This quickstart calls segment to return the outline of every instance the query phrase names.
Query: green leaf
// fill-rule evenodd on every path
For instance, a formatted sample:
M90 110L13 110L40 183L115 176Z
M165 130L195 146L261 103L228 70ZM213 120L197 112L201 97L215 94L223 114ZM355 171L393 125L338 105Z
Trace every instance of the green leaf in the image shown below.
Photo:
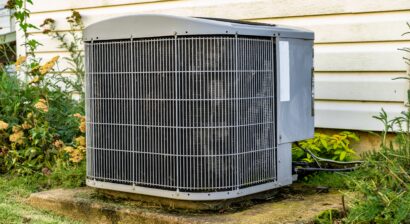
M340 153L340 157L339 157L342 162L345 158L346 156L346 151L344 151Z
M357 153L353 150L349 148L348 147L345 151L348 153L353 154Z
M323 146L327 149L329 149L329 147L325 139L322 139L320 140Z

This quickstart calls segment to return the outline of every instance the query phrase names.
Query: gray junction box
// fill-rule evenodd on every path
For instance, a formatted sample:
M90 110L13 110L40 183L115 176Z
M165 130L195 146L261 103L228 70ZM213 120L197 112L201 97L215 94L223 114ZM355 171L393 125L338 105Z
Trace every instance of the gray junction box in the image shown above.
M313 98L313 43L314 35L311 31L273 25L212 18L192 18L163 15L135 15L106 20L88 26L84 32L86 64L87 177L87 186L185 200L216 200L234 198L292 184L291 142L313 137L314 129Z

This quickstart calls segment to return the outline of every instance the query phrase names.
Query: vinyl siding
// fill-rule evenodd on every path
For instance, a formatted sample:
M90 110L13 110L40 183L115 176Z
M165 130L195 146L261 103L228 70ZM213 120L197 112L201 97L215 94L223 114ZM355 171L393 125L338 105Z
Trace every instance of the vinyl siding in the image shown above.
M383 0L309 0L188 0L87 0L83 1L67 0L62 1L48 0L37 0L34 5L28 8L33 12L29 20L36 25L40 25L45 18L54 18L57 22L57 29L66 32L69 28L64 18L71 14L71 9L78 10L83 17L86 25L108 18L139 13L154 13L191 16L222 17L303 27L315 31L315 82L316 114L315 127L328 128L364 130L380 130L382 126L371 116L377 114L382 107L391 115L397 114L404 109L405 93L408 85L402 80L393 80L393 78L405 75L406 65L402 59L405 54L397 49L410 46L410 35L402 36L408 29L405 21L410 21L410 1L406 0L387 1ZM58 48L58 43L37 30L30 30L33 36L43 44L38 50L38 55L46 60L57 54L63 56L67 54ZM18 53L23 54L25 49L20 48ZM22 41L18 34L18 42ZM60 66L65 67L64 62Z
M5 9L4 6L6 5L7 1L8 0L0 0L0 35L1 35L16 31L15 30L15 26L13 21L10 17L10 11L9 9Z

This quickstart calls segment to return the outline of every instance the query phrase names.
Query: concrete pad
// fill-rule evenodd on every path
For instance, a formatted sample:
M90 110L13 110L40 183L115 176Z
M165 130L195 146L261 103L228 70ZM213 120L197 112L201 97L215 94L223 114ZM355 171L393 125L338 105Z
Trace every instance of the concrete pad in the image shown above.
M303 189L301 191L300 187L282 188L275 198L246 200L241 204L232 204L217 211L201 211L195 210L177 209L152 202L117 199L109 198L92 188L65 189L58 189L31 194L28 203L37 208L52 211L58 214L88 223L182 223L244 223L248 224L267 223L306 223L313 220L320 212L329 209L342 210L341 198L341 194L337 192L321 193L315 193L315 191Z

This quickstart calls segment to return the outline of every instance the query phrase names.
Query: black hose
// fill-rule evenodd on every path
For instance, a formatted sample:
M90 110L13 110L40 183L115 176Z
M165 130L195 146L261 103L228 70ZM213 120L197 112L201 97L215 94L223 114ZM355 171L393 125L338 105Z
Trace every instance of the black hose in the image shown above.
M309 163L308 162L300 161L294 161L291 163L295 166L309 166Z
M302 167L300 168L295 168L296 173L298 173L298 171L320 171L337 172L346 172L353 171L359 167L342 168L320 168L306 167Z

